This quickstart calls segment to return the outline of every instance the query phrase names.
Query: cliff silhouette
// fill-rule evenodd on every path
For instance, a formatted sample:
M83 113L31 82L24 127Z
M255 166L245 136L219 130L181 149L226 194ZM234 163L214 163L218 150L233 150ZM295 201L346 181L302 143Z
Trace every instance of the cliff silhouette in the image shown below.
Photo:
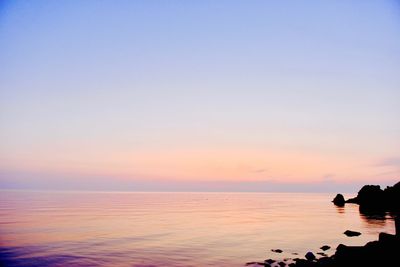
M378 212L383 211L400 212L400 181L393 186L389 186L382 190L379 185L366 185L361 188L356 197L347 200L346 203L354 203L360 205L360 211L369 211L373 212L376 211Z

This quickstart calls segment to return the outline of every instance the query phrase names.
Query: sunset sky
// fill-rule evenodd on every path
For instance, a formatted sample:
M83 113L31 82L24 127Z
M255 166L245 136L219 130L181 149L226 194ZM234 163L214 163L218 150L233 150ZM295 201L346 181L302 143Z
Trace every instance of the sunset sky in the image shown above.
M219 191L302 191L351 190L364 183L391 184L400 179L400 5L398 1L361 1L1 1L0 6L0 188L175 191L190 190Z

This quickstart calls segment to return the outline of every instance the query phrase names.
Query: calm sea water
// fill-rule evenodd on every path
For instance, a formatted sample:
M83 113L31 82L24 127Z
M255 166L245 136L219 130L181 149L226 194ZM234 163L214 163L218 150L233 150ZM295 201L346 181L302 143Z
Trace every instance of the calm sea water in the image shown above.
M363 244L378 237L378 233L382 231L394 233L394 222L389 218L370 218L359 214L358 207L354 205L348 205L344 208L337 208L330 202L334 194L252 193L154 193L32 192L0 191L0 254L4 266L241 266L250 261L262 261L267 258L278 258L293 257L294 252L304 255L307 251L317 252L319 247L326 244L333 247L327 254L332 254L339 243L350 244ZM341 234L348 229L362 232L362 236L350 238ZM277 248L284 250L283 254L276 254L270 251Z

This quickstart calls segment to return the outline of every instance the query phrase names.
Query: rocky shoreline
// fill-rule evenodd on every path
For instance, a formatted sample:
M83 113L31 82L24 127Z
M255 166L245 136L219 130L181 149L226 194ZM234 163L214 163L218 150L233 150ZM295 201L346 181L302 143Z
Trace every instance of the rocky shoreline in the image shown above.
M332 202L336 205L342 207L347 203L359 204L360 213L369 214L369 215L378 214L389 212L395 221L396 234L380 233L378 240L369 242L363 246L348 246L341 244L337 246L336 251L332 256L328 256L323 252L317 252L316 254L323 257L318 258L313 252L306 253L303 258L298 258L278 260L269 259L262 262L250 262L245 265L256 265L268 267L272 267L276 266L283 267L287 266L292 267L349 267L360 266L364 267L393 266L400 266L400 181L393 186L388 187L382 190L379 185L366 185L361 188L356 197L346 200L342 194L337 194ZM347 231L343 234L350 236L358 236L360 233L352 231ZM331 247L322 245L321 250L325 251Z

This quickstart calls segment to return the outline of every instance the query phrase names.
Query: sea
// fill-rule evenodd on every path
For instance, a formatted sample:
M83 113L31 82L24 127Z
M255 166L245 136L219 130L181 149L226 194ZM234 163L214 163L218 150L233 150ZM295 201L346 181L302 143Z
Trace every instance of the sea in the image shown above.
M394 233L394 222L390 214L369 215L361 214L356 204L348 204L344 207L335 207L331 201L336 194L318 193L283 193L171 192L122 192L0 191L0 266L70 266L127 266L131 267L180 266L244 266L250 262L261 262L268 258L279 259L302 257L309 251L320 252L321 245L328 245L332 248L324 252L329 255L333 254L338 244L355 245L362 245L369 241L376 240L380 232ZM357 237L347 237L342 233L347 230L359 231L361 235ZM281 249L283 253L276 253L271 250Z

